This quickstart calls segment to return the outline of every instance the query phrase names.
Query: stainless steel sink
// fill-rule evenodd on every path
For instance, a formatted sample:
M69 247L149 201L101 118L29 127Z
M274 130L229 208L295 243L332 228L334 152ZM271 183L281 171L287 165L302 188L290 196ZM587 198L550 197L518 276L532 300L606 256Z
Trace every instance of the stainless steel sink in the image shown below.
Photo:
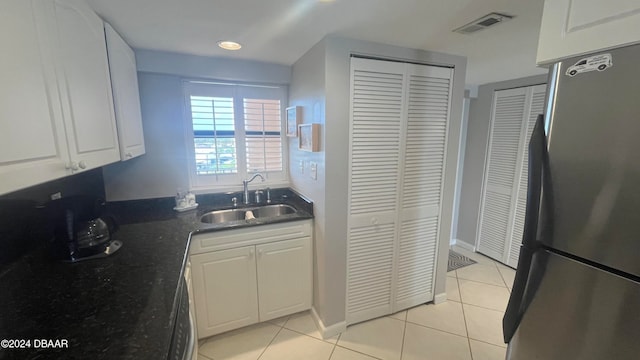
M210 223L214 223L214 224L240 220L245 220L245 209L232 209L228 210L221 210L213 211L205 214L200 218L201 222Z
M257 207L238 209L218 210L209 212L201 216L201 222L215 224L227 223L228 222L250 219L251 217L247 215L247 212L252 211L253 217L262 219L266 218L270 218L297 213L296 209L288 205L280 204L276 204L274 205L269 205Z
M256 218L275 217L294 213L297 211L289 205L279 204L277 205L269 205L261 207L255 208L257 209L252 210L254 215Z

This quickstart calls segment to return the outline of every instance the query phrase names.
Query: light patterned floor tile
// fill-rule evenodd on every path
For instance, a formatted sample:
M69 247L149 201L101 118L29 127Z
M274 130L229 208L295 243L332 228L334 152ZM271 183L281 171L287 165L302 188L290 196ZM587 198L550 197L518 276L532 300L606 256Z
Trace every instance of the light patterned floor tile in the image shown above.
M508 267L499 264L498 269L499 271L502 276L504 281L509 289L512 289L512 287L514 280L516 271Z
M268 320L269 323L282 327L286 323L289 318L289 316L284 316L282 317L270 320Z
M257 360L316 360L363 360L381 359L386 360L426 360L433 359L470 360L473 354L473 360L504 360L506 348L502 338L502 317L509 295L505 282L510 286L516 271L483 256L454 246L454 250L477 261L479 263L447 273L446 291L449 301L437 305L429 304L349 327L341 336L323 341L310 314L306 312L284 317L223 334L199 342L199 360ZM469 338L453 334L465 335L468 331Z
M310 312L304 312L292 315L291 315L287 321L284 325L285 328L294 331L316 338L323 341L322 335L318 330ZM338 337L337 335L333 337L323 340L333 344L337 343Z
M470 339L474 339L501 346L507 346L504 344L503 337L502 324L503 312L499 311L482 308L471 305L463 304L464 313L468 332Z
M384 317L347 327L347 331L342 333L337 345L385 360L399 360L401 355L402 342L405 323L388 317Z
M510 294L506 287L490 285L472 281L460 279L459 282L460 296L463 303L464 303L501 311L505 311L509 298Z
M473 358L473 360L504 360L506 356L506 348L497 346L474 340L470 340L471 349Z
M467 338L408 323L407 324L402 355L402 360L439 360L443 359L450 360L471 360L471 355Z
M283 328L273 341L260 357L260 360L327 360L330 358L334 345L308 336L291 331L285 328Z
M459 302L461 301L457 278L447 277L446 282L446 289L447 299Z
M398 320L405 321L407 316L407 311L405 310L406 311L401 311L388 316L390 317Z
M351 350L336 346L332 355L330 359L333 360L375 360L377 359Z
M407 317L407 321L413 323L456 334L467 337L466 327L461 303L452 301L448 301L436 305L432 304L427 305L423 305L410 309Z
M475 281L501 286L505 286L504 282L496 266L484 266L475 264L456 270L458 279L462 279Z
M256 360L267 346L274 338L281 328L271 324L265 323L261 323L233 331L218 335L207 340L199 349L199 353L209 358L217 360Z

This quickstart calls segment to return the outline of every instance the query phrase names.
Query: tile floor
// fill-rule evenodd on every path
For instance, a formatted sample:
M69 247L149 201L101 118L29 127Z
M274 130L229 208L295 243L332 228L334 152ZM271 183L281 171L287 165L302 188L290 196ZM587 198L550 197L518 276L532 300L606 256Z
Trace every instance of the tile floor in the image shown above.
M323 340L308 312L296 314L201 340L199 346L199 360L370 360L374 359L393 360L501 360L505 358L506 347L502 340L502 320L515 274L514 270L481 255L454 246L454 250L479 262L447 274L447 293L449 301L436 305L430 304L418 306L408 310L348 327L347 331L335 337Z

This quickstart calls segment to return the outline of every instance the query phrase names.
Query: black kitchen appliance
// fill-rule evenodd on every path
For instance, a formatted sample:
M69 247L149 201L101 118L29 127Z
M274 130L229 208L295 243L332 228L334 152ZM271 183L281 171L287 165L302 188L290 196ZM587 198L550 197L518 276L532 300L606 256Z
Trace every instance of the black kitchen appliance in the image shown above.
M104 213L105 202L102 198L90 196L72 196L50 201L46 206L53 231L53 235L49 243L50 253L57 259L72 262L108 256L118 250L123 245L120 241L112 239L112 235L117 229L117 223L113 217Z

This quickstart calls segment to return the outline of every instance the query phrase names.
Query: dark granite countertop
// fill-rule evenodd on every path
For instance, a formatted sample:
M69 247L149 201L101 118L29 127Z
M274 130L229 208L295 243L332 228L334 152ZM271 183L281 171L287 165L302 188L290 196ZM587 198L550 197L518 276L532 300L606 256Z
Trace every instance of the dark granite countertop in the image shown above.
M0 359L166 359L171 339L177 292L183 272L191 233L224 230L228 228L199 223L200 214L229 205L227 193L223 197L198 196L199 209L182 213L172 211L173 199L138 200L129 202L108 203L108 210L119 220L120 228L112 237L123 242L122 248L110 257L71 264L51 261L44 247L36 248L0 272L0 339L31 339L31 349L0 349ZM267 221L260 220L238 221L233 224L233 228L312 218L312 205L295 195L289 196L279 196L275 203L287 203L296 207L299 213ZM33 339L68 340L68 348L56 349L33 349Z

